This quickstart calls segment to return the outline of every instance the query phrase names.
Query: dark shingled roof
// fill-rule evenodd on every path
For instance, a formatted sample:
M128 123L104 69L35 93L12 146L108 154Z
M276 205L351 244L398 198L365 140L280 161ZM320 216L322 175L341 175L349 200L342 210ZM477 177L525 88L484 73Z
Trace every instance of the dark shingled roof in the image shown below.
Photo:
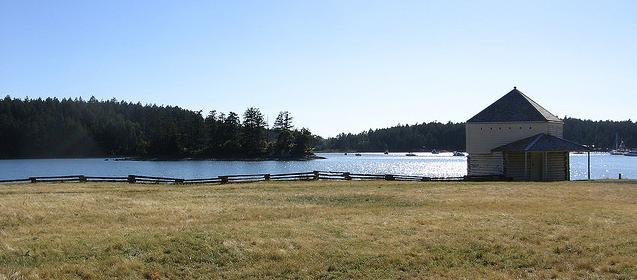
M549 152L553 151L557 152L576 151L588 151L589 149L584 146L558 137L542 133L498 147L492 150L494 152Z
M558 117L552 114L527 96L515 88L514 89L489 106L466 122L506 122L529 121L561 121Z

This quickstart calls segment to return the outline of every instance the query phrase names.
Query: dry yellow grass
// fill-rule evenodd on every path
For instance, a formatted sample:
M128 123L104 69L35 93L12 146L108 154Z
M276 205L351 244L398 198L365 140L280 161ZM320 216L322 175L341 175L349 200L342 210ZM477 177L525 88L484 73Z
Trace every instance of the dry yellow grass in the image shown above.
M242 184L218 186L180 186L112 184L32 184L0 186L0 279L204 279L227 278L470 278L508 279L513 278L584 278L637 279L637 184L632 182L490 183L320 182L311 182Z

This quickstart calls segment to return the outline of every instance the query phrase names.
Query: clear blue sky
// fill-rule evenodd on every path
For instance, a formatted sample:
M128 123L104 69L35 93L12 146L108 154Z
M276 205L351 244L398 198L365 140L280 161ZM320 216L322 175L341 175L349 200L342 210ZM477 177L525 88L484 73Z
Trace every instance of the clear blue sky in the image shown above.
M292 111L296 124L323 136L402 124L429 121L464 121L516 86L556 115L595 119L636 120L637 74L637 1L351 1L347 0L325 1L82 1L0 0L0 94L16 97L90 97L175 105L195 110L243 111L250 106L260 107L272 122L279 109Z

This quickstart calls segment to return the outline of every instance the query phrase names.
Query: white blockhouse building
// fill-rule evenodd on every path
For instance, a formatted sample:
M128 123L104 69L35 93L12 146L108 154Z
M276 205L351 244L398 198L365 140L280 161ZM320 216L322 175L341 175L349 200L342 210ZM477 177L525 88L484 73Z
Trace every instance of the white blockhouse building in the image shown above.
M466 150L468 154L468 176L502 176L516 180L549 181L570 180L569 151L586 151L586 147L567 140L563 139L563 121L538 104L514 87L514 89L467 121L466 126Z

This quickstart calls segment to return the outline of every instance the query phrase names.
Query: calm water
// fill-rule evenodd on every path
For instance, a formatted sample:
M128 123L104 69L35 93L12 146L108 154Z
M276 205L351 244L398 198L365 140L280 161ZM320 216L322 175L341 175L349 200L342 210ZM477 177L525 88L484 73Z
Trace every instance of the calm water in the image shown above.
M391 153L387 155L380 153L363 153L362 156L346 155L339 153L326 153L318 155L328 158L323 160L301 161L174 161L106 161L102 158L92 159L56 159L0 160L0 179L9 179L26 178L32 176L78 175L97 176L125 176L130 174L185 178L198 178L215 177L221 175L242 174L304 172L316 170L333 171L347 171L357 173L418 175L436 177L466 176L466 157L453 157L450 152L434 155L427 153L417 153L417 157L407 157L402 153ZM621 172L625 178L637 179L637 157L615 156L599 153L591 154L592 170L592 178L616 178ZM586 179L586 155L571 154L571 179Z

